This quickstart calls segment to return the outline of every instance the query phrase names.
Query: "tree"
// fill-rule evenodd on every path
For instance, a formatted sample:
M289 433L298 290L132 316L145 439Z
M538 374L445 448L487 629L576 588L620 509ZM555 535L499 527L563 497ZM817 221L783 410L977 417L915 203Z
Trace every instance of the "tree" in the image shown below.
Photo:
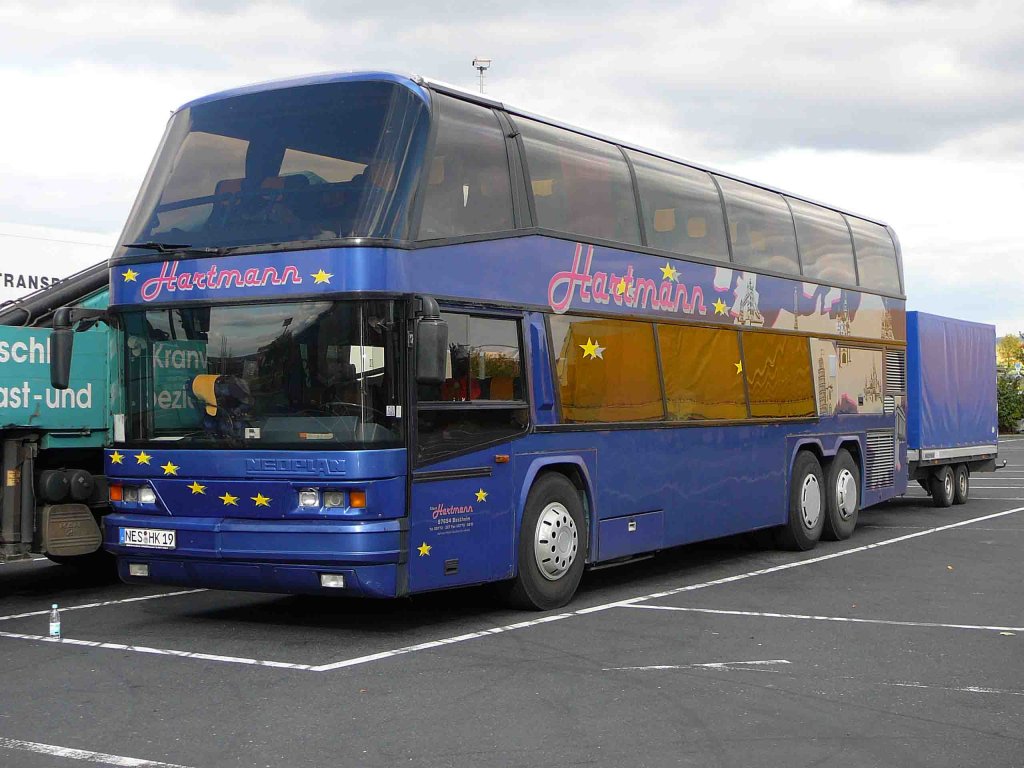
M1018 423L1024 418L1024 393L1021 388L1024 381L1021 377L1010 374L999 374L997 380L997 395L999 428L1001 432L1016 432Z
M1020 362L1024 363L1024 334L1019 333L1017 334L1009 334L997 340L996 349L997 364L1011 368L1015 362Z

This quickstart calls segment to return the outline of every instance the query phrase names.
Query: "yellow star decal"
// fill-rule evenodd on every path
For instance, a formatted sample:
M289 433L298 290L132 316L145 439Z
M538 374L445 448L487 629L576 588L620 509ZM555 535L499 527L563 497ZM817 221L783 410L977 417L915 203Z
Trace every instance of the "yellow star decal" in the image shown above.
M193 495L204 495L206 486L200 484L196 481L194 481L189 485L187 486L191 491Z
M152 457L144 452L146 451L142 451L136 455L135 458L138 465L149 465L149 464Z
M616 288L616 295L625 295L627 291L627 281L623 277Z
M593 340L588 335L588 340L586 344L582 344L578 345L583 351L584 358L590 357L592 359L603 359L604 347L599 346L598 342Z
M125 282L136 282L138 275L139 274L130 268L128 268L122 275Z
M316 273L312 273L311 275L314 279L314 284L330 284L330 279L334 275L331 273L326 273L322 268Z
M222 501L225 506L237 506L238 497L233 496L228 492L224 492L226 493L218 498Z
M715 310L715 315L725 314L726 309L726 305L719 297L713 305Z
M481 488L475 493L476 501L481 502L486 502L487 497L489 493Z
M417 549L420 557L425 556L429 556L432 546L424 542Z
M161 466L161 469L163 469L165 475L177 475L177 471L180 467L177 465L175 465L169 460L166 464Z
M119 465L123 463L124 456L116 450L110 454L110 459L112 464L117 464Z
M256 497L250 497L255 503L255 507L270 507L270 503L271 499L262 495L261 493L257 493Z
M742 366L742 362L736 362L738 363L734 363L734 364L736 368L736 373L738 374L742 373L743 368Z
M664 267L660 268L664 279L675 282L678 276L678 271L669 263L667 261Z

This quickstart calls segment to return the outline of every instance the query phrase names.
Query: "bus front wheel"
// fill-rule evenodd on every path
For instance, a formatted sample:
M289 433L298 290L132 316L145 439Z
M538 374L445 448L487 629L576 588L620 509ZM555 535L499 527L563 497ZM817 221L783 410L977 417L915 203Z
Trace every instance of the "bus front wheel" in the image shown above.
M822 538L830 540L845 540L851 536L856 526L858 516L860 479L858 466L850 454L846 449L840 449L828 467L826 475L826 497L827 507Z
M800 451L794 462L791 477L789 499L789 513L787 523L776 529L776 544L783 549L798 551L805 551L814 547L820 538L824 527L826 511L825 482L820 464L815 456L807 451Z
M566 477L557 473L546 473L536 481L528 494L521 525L517 554L519 575L507 586L506 596L513 605L534 610L551 610L565 605L572 599L581 580L587 552L587 530L585 514L577 489Z

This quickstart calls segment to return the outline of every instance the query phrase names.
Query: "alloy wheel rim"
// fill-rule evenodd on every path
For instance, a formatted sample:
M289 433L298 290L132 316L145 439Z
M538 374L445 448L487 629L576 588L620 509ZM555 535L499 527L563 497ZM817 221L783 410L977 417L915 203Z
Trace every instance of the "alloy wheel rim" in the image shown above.
M562 578L575 561L579 546L579 532L576 524L566 507L559 502L552 502L545 506L539 517L535 531L534 544L535 561L543 577L551 582Z
M844 467L837 476L835 489L838 511L842 520L848 520L856 512L857 506L857 486L856 479L852 473Z
M807 529L813 529L819 521L821 512L821 495L819 482L814 474L810 473L805 476L802 484L800 500L802 522Z

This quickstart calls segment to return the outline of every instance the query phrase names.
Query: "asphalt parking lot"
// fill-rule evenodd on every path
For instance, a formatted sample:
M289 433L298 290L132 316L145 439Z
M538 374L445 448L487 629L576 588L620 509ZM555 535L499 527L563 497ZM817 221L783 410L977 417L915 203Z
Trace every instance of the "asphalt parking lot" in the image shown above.
M937 510L917 487L905 498L862 512L855 536L847 542L824 542L808 554L763 549L753 537L737 537L674 550L639 563L588 573L576 599L566 610L545 614L514 612L498 605L490 589L470 589L385 604L85 582L47 560L0 565L0 766L72 766L83 763L132 766L610 766L1024 766L1024 438L1010 438L999 449L1010 465L994 475L976 475L969 504ZM63 642L45 639L50 602L62 605Z

